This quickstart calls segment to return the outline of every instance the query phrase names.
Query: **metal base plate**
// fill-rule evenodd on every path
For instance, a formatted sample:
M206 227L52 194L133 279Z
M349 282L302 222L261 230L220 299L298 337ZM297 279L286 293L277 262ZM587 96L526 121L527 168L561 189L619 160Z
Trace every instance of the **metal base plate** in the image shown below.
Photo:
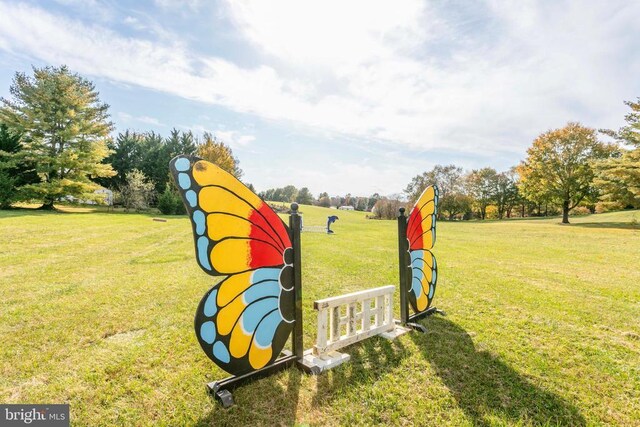
M238 376L233 376L217 381L211 382L207 384L207 391L214 396L221 403L224 408L228 408L234 404L233 397L231 391L235 388L249 381L267 376L296 364L296 362L299 360L288 351L283 351L283 356L271 364L261 369Z
M232 394L230 391L225 389L226 390L221 390L215 393L216 398L221 404L225 409L230 407L234 405L234 402Z
M420 324L412 322L409 322L405 324L405 326L417 331L424 333L428 332L427 331L426 327Z

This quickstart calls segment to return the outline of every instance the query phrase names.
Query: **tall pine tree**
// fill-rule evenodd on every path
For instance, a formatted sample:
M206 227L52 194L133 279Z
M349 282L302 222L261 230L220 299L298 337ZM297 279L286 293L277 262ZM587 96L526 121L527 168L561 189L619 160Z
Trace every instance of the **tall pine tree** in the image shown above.
M25 152L22 146L20 133L11 131L6 124L2 123L0 126L0 209L5 209L10 207L12 203L19 201L29 199L29 194L22 189L27 184L39 182L39 178L35 173L33 165L25 160Z
M632 206L640 209L640 97L636 102L624 102L632 109L625 118L627 125L623 127L617 132L609 130L604 132L629 148L622 147L619 153L614 157L596 164L596 184L601 191L601 198L605 203L613 205Z
M87 200L98 199L94 192L99 187L91 179L113 175L112 166L100 162L108 155L107 140L112 127L108 113L108 105L100 102L98 94L92 82L72 72L66 66L56 67L33 68L33 76L28 76L24 73L16 73L10 89L11 99L1 98L0 119L23 136L24 147L30 161L34 163L41 182L25 186L34 196L43 200L43 209L53 209L54 201L65 196L71 196Z

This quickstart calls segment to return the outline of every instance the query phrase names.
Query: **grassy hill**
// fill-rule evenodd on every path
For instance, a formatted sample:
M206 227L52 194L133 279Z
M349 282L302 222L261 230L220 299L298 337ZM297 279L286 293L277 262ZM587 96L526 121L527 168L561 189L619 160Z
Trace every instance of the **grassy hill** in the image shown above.
M640 424L640 212L629 211L572 218L572 226L561 226L558 219L439 223L435 253L441 269L435 303L449 314L424 320L428 334L410 333L391 343L377 337L347 348L352 362L317 377L307 376L293 369L242 387L234 393L237 405L228 411L220 408L205 394L204 383L226 376L200 350L191 325L197 304L214 281L197 267L187 217L169 217L167 222L155 222L150 215L86 212L52 213L18 210L0 213L0 398L3 403L70 403L74 425L152 424L169 425L414 424L419 425ZM328 214L338 214L334 235L303 233L303 281L305 348L312 347L316 328L312 300L397 282L397 230L395 221L366 220L363 213L302 206L305 225L324 225Z

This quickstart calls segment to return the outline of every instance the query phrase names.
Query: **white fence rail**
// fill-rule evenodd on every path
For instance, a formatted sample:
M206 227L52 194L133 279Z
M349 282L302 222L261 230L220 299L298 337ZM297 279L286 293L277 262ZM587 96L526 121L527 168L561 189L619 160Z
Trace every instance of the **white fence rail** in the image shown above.
M330 298L314 301L314 307L318 312L318 327L317 342L313 349L313 353L317 355L332 351L381 333L394 330L395 326L393 316L393 294L396 286L390 285Z

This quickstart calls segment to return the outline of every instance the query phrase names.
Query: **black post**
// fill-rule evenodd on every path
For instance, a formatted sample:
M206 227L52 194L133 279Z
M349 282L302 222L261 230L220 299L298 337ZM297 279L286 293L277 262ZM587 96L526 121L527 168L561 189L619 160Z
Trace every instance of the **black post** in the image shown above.
M293 350L293 355L300 360L302 359L304 350L303 345L303 330L302 307L301 261L301 225L300 216L298 212L298 203L292 203L291 208L291 213L289 219L289 225L291 236L293 255L294 283L295 313L295 319L292 338Z
M399 210L398 223L398 239L399 261L399 278L400 284L399 288L400 296L400 319L402 324L405 324L409 322L408 300L407 301L408 285L407 281L408 275L408 265L409 265L407 257L408 250L407 231L407 218L404 214L406 209L402 206Z

